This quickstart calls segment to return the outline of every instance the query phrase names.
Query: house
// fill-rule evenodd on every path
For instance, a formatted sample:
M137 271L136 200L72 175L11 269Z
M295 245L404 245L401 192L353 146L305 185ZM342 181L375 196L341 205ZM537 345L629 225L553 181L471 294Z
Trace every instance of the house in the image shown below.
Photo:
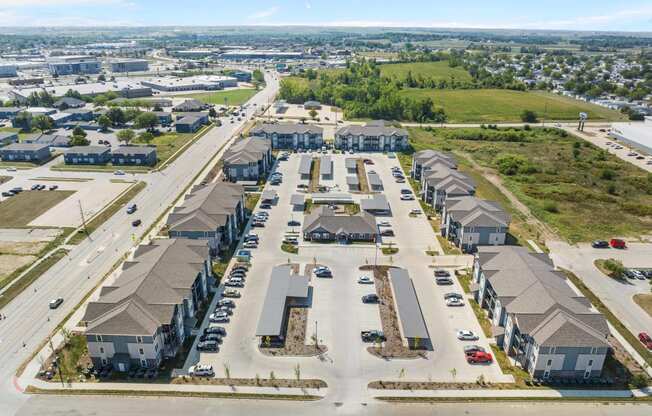
M493 334L499 347L512 359L535 378L544 379L586 379L600 377L610 346L607 340L609 333L608 325L603 315L592 308L590 301L571 288L564 274L555 270L552 261L545 253L530 253L526 248L513 246L480 247L475 256L473 268L474 296L480 306L486 310L493 326Z
M0 158L6 162L18 162L22 161L27 162L34 162L39 163L51 158L51 152L49 146L46 144L30 143L13 143L0 148Z
M368 151L399 151L408 148L408 132L404 129L394 127L383 121L372 121L362 126L358 125L351 125L340 128L335 133L335 142L334 147L341 150Z
M448 165L439 162L434 165L431 165L421 173L421 191L420 196L422 200L433 207L436 211L440 211L443 207L444 201L448 198L454 198L474 195L476 187L475 181L469 176L449 167Z
M37 134L27 138L22 141L25 143L30 143L47 144L50 148L57 147L62 148L66 148L70 146L70 137L62 135L52 134Z
M322 156L320 159L320 176L322 180L333 180L333 162L330 156Z
M18 133L12 132L0 132L0 146L5 146L13 143L17 143L18 141Z
M433 164L440 163L445 165L452 169L457 169L457 163L453 156L437 151L428 149L413 153L410 176L416 180L420 180L422 175L422 170L424 165L429 166Z
M120 146L112 150L111 159L113 165L129 165L154 166L157 162L157 152L155 146Z
M323 138L323 128L308 124L280 123L276 124L262 123L251 130L251 135L264 137L271 140L273 149L318 149L322 147L324 143Z
M389 215L391 212L390 206L386 196L383 194L375 194L369 198L361 199L360 202L360 208L364 211L376 216L385 215Z
M48 116L51 120L54 126L55 127L59 128L61 127L72 120L73 116L74 115L64 112L59 112Z
M298 171L300 178L305 180L310 179L312 168L312 157L309 155L302 155L300 159L300 161Z
M53 103L54 107L60 110L75 108L81 108L85 106L86 102L80 99L74 97L70 97L64 96L58 100Z
M9 119L13 120L16 116L16 115L24 110L23 108L15 107L0 107L0 119Z
M111 155L110 148L106 146L73 146L64 153L64 160L65 164L83 164L100 165L108 163L111 159Z
M193 133L199 130L205 123L202 117L192 115L188 115L176 120L175 127L177 132L182 133Z
M265 178L271 168L273 163L273 159L270 140L263 138L250 137L237 141L230 146L223 156L223 171L226 178L231 182L244 181L257 181Z
M167 126L171 124L172 124L173 119L172 118L172 113L168 112L160 111L154 111L153 113L158 119L159 124L163 126Z
M183 239L154 239L150 244L138 246L133 255L133 259L125 262L119 275L112 284L102 287L98 300L89 302L81 322L87 343L89 356L97 369L109 364L115 371L126 372L133 368L158 368L163 360L173 358L179 351L194 325L200 306L206 301L209 291L209 279L212 275L209 251L206 242Z
M95 118L95 114L91 109L81 108L68 108L70 109L63 110L61 114L70 114L71 116L70 120L77 121L91 121Z
M444 204L442 215L442 235L446 237L465 252L474 252L478 246L485 245L504 245L510 221L510 217L500 206L497 202L484 200L470 196L455 198L447 198Z
M310 277L296 274L289 264L273 267L256 330L256 336L260 337L260 346L279 347L284 345L290 307L309 307L311 298L310 293L312 289L309 284Z
M186 197L181 205L174 208L167 218L166 225L169 237L176 238L203 239L208 241L212 256L216 256L219 252L230 246L237 239L241 229L245 222L245 195L243 186L226 182L215 182L207 185L194 187Z
M189 99L173 107L173 112L197 112L202 111L207 109L211 106L199 100L193 99Z
M411 349L421 349L432 350L432 345L429 334L412 280L409 275L408 271L401 268L393 267L388 270L389 276L389 282L393 294L394 306L398 319L400 323L399 330L404 346Z
M372 242L376 241L378 231L374 217L365 211L355 215L336 215L333 209L327 206L323 205L314 208L312 212L305 216L302 232L305 240L318 242L325 241L336 241L347 243L354 241L365 241Z

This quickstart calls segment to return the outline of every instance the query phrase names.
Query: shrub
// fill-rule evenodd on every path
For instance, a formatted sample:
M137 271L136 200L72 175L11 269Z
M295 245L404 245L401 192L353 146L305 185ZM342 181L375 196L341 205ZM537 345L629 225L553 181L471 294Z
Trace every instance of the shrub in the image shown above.
M526 123L536 123L538 119L538 118L537 114L533 111L529 110L524 110L521 115L521 120Z
M600 177L604 180L612 180L614 179L616 175L615 171L614 171L610 169L604 169L601 173Z
M545 201L543 206L544 210L545 210L551 213L559 213L559 209L557 204L553 201Z
M623 273L624 273L625 269L622 262L618 260L614 259L608 259L603 261L603 268L610 272L611 276L618 278L622 277Z

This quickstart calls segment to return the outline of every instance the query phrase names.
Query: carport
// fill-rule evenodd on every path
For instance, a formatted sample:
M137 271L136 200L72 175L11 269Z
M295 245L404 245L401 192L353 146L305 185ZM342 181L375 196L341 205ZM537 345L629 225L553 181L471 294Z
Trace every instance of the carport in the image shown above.
M412 280L408 274L407 270L399 268L391 268L389 271L389 279L393 294L396 312L400 323L400 331L404 345L411 349L421 349L432 350L432 345Z
M374 215L388 215L390 212L390 206L388 200L384 194L377 194L369 198L360 200L360 205L361 209L370 213Z
M368 173L368 182L371 189L371 190L376 191L381 191L383 190L383 186L382 181L377 173Z
M300 160L298 172L300 176L301 179L309 179L311 174L312 162L312 157L308 155L302 155Z
M293 211L302 211L304 210L305 200L305 195L299 194L293 194L291 197L290 204L292 207Z

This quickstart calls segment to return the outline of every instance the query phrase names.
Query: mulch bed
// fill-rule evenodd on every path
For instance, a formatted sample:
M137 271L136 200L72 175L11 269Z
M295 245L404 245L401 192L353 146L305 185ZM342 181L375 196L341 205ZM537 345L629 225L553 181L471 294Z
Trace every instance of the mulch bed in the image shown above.
M228 378L200 377L181 376L173 380L172 384L214 385L229 386L250 386L263 387L286 388L310 388L314 389L327 388L328 386L325 381L317 379L304 379L306 380L286 379L258 378Z
M299 307L291 307L289 310L289 316L284 346L280 348L264 347L259 348L263 354L273 356L314 356L324 354L329 349L324 345L306 344L306 337L307 319L308 313L307 308Z

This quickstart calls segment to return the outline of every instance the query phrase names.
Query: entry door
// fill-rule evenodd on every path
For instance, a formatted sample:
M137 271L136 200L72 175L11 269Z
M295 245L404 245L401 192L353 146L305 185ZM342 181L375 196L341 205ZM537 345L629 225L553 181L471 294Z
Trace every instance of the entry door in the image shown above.
M124 372L125 370L125 368L124 363L118 363L118 368L120 372Z
M543 377L544 379L548 379L550 375L550 369L546 369L544 372Z

